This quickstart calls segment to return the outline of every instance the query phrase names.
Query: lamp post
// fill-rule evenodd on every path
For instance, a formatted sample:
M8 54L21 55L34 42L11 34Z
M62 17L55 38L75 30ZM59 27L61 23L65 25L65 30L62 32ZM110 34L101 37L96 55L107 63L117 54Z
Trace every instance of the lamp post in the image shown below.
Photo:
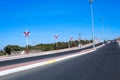
M28 48L28 38L30 34L30 33L27 29L24 33L26 40L26 54L28 54L29 53Z
M91 0L89 1L91 8L91 15L92 27L92 34L93 44L93 48L95 48L95 42L94 39L95 41L94 36L94 24L93 11L93 5L92 7L93 0Z
M101 21L102 25L102 35L103 45L104 43L104 26L103 17Z

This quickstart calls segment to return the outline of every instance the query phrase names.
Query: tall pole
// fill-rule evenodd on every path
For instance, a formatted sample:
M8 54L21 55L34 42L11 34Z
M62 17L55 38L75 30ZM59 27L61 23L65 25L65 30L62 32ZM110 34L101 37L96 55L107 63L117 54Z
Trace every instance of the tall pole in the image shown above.
M92 27L92 34L93 44L93 48L95 48L95 43L94 39L95 41L94 34L94 24L93 11L93 5L92 7L93 0L88 1L90 2L91 10L91 15Z
M80 44L81 38L81 34L79 32L79 48L81 48L81 42Z
M68 42L68 48L70 48L70 39Z
M79 43L80 45L81 38L81 34L79 32Z
M70 38L71 43L71 47L73 47L72 43L73 39L72 35Z
M107 32L108 36L108 40L110 40L111 39L110 34L110 26L108 26L108 34Z
M102 35L103 45L104 43L104 22L102 17Z
M26 37L26 48L28 51L28 37Z
M26 54L28 54L28 38L30 34L30 31L29 33L27 29L24 33L26 40Z
M110 31L110 26L108 26L108 39L111 40Z
M57 35L54 36L55 39L56 49L58 49L57 40L59 36Z

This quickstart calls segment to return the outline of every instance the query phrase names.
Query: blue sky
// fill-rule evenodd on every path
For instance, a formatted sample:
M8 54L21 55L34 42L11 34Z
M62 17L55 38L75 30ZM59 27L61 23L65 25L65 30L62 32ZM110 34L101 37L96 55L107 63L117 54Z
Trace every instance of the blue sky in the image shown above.
M74 40L78 39L78 33L81 33L82 39L91 39L91 20L90 5L88 2L88 0L1 0L0 3L0 37L1 35L0 42L0 49L3 49L3 47L9 44L13 44L23 46L25 46L25 38L23 34L23 33L27 28L31 33L31 34L29 38L29 43L30 45L34 45L40 43L52 43L55 41L53 37L56 33L57 34L61 37L59 37L59 41L68 41L70 36L73 36ZM118 0L94 0L93 6L94 14L95 38L96 37L100 38L102 37L101 32L101 19L103 16L104 20L104 36L108 38L113 38L119 35L120 29L120 4L119 6L120 1Z

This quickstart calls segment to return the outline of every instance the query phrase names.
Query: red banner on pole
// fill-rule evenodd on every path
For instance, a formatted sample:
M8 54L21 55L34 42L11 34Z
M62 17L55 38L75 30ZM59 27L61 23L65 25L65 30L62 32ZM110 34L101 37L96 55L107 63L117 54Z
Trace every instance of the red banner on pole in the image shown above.
M31 32L24 32L25 37L29 37L30 33Z
M73 37L70 37L70 41L74 40L73 39Z
M57 38L60 36L56 35L54 37L55 39L59 39Z

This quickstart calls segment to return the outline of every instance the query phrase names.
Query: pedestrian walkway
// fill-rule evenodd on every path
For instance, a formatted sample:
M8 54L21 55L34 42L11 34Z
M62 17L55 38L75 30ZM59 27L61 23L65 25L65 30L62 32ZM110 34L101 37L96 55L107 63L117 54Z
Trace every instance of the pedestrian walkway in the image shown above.
M61 52L69 51L79 49L78 47L72 47L74 48L61 49L60 50L48 51L38 53L30 54L17 55L5 56L0 56L0 61L3 61L10 60L23 58L32 57L45 55L54 54ZM93 44L86 44L88 45L84 45L82 48L88 47L89 46Z

